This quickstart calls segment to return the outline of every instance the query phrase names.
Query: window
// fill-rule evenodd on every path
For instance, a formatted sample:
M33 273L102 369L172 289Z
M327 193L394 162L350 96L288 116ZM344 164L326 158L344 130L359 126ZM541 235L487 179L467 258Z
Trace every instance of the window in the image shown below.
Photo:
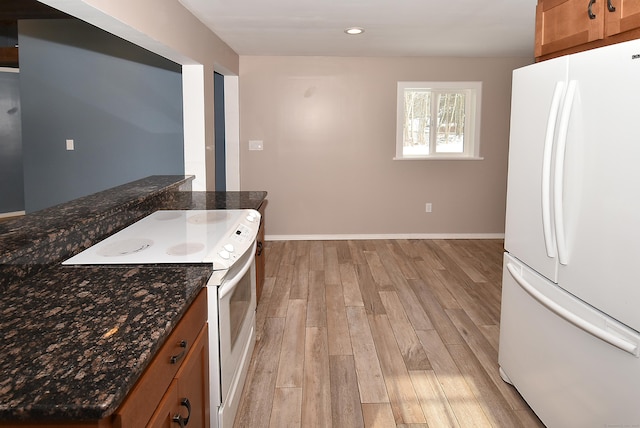
M480 159L479 153L481 82L398 82L397 125L396 159Z

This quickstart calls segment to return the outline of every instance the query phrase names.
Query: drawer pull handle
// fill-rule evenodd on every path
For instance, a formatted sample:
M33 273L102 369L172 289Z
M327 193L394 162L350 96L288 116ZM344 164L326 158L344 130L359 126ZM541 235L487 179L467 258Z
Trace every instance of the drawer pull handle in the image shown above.
M607 7L609 12L615 12L616 10L615 6L613 5L612 0L607 0Z
M596 19L596 15L594 14L592 10L593 4L595 4L596 0L590 0L588 6L588 15L590 20Z
M170 360L171 364L176 364L179 360L183 358L186 353L187 347L187 342L186 340L182 340L179 344L180 347L183 348L182 352L176 355L171 356Z
M185 428L188 425L190 417L191 409L191 405L187 397L181 400L181 406L183 406L187 408L187 416L188 417L184 418L179 414L177 414L173 417L172 421L178 424L181 428Z
M256 256L260 256L262 254L263 248L263 243L260 241L258 241L257 244L257 249Z

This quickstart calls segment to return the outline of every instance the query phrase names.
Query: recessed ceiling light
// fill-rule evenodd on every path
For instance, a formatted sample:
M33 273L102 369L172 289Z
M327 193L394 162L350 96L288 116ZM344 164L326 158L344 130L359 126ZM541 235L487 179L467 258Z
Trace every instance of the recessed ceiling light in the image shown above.
M364 29L359 27L352 27L346 29L345 32L346 33L350 35L355 35L362 34L364 31Z

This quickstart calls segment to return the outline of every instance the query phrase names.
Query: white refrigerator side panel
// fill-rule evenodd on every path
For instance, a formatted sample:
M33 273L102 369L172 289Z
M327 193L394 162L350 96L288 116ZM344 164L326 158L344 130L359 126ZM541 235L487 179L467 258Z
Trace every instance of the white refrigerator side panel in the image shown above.
M640 392L640 360L636 355L640 336L567 293L557 286L529 269L522 263L506 254L504 264L500 334L499 363L502 370L545 425L550 428L573 428L615 426L636 426L640 424L640 407L637 403ZM609 342L586 331L580 322L605 332L614 339ZM541 295L570 315L556 313L538 299ZM509 265L533 291L522 287L509 270ZM629 349L624 350L617 346L616 338Z
M567 264L559 266L558 282L561 287L626 325L640 331L640 283L638 279L637 268L640 252L640 138L637 129L640 118L640 59L634 59L634 55L640 55L640 40L629 42L591 51L569 57L569 79L577 81L577 90L570 125L566 151L564 190L565 221L568 253Z
M513 74L509 160L505 233L505 249L551 280L556 281L556 258L548 256L544 238L542 205L543 167L543 157L549 120L555 125L555 117L550 117L555 92L559 82L565 83L567 75L567 58L558 58L515 70Z

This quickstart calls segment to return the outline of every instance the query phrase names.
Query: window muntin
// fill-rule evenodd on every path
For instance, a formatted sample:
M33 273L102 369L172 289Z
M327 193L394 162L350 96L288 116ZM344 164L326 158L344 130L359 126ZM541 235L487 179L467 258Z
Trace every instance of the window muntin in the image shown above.
M398 82L398 109L396 159L463 158L478 158L479 148L479 123L481 88L481 82Z

